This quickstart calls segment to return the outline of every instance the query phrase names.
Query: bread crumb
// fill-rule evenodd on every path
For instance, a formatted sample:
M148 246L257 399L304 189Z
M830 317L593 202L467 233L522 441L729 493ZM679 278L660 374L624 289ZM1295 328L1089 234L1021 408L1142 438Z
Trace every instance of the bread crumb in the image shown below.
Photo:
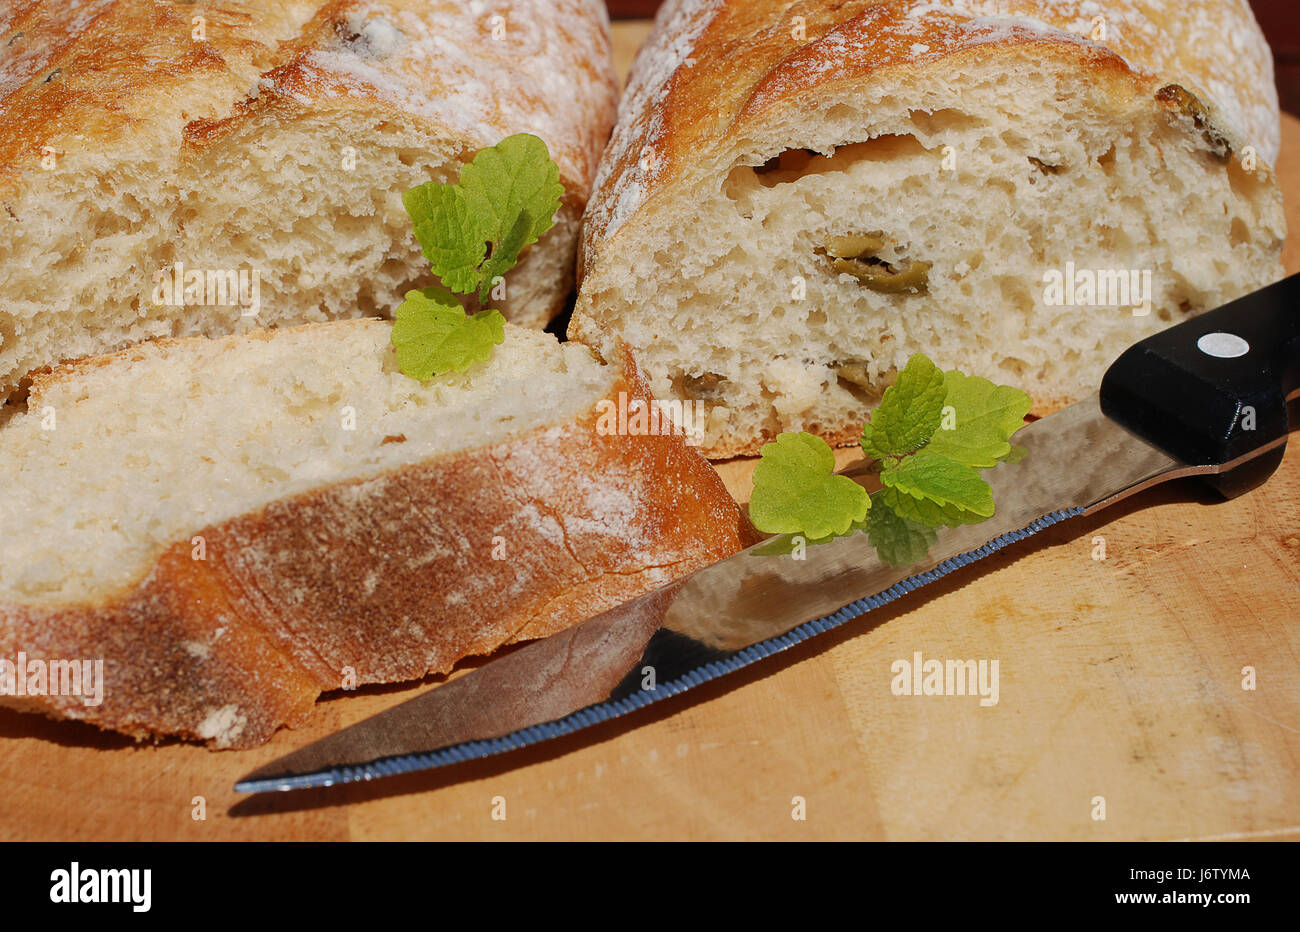
M199 736L205 740L214 740L218 746L229 746L237 740L244 730L247 724L246 716L242 714L237 704L230 704L217 708L211 709L198 727Z

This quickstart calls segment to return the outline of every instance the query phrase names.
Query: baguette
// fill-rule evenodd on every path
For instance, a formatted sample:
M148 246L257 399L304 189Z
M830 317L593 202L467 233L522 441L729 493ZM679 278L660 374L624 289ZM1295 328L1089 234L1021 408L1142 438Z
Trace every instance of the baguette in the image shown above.
M585 347L511 324L490 361L422 384L397 372L388 322L360 319L232 336L149 342L112 355L63 365L35 379L26 409L0 428L0 467L9 478L0 505L0 661L103 662L103 702L90 704L84 694L24 695L11 676L0 702L52 716L82 720L137 737L177 735L227 749L265 742L280 725L302 722L321 691L418 679L515 641L548 635L750 545L756 536L711 466L679 436L613 430L607 411L649 399L629 355L605 366Z
M781 430L808 430L839 444L856 441L865 417L912 353L1031 392L1039 415L1091 392L1115 355L1143 336L1278 279L1285 224L1274 173L1280 131L1270 52L1245 0L1177 4L1158 0L997 0L790 2L774 0L668 0L636 62L586 217L579 259L580 292L568 335L605 350L629 344L658 398L692 400L711 406L704 449L711 457L752 454Z
M547 144L566 190L555 227L525 252L496 305L514 322L540 327L563 308L571 291L578 224L614 114L617 86L610 59L607 15L600 0L500 0L489 5L449 0L239 0L185 3L145 0L40 0L0 5L0 269L0 401L19 392L26 373L65 360L111 351L138 341L343 318L388 316L409 287L433 283L401 203L401 192L429 180L453 181L473 153L517 132L535 133Z

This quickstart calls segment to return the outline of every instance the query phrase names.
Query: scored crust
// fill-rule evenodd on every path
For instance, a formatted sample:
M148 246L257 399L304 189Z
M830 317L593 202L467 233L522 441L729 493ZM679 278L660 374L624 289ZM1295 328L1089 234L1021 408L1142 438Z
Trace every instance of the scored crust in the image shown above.
M193 539L177 541L132 588L91 604L49 607L0 603L0 657L103 658L105 679L103 704L88 708L78 696L3 698L4 703L59 718L77 719L135 736L174 735L206 741L214 748L247 748L267 741L278 727L303 721L320 692L355 685L408 681L447 672L463 657L489 653L504 644L549 635L738 551L759 539L715 472L680 436L603 434L595 405L586 416L477 450L442 456L365 479L333 483L195 532L205 542L206 560L193 559ZM644 380L624 353L624 368L606 397L613 403L650 400Z

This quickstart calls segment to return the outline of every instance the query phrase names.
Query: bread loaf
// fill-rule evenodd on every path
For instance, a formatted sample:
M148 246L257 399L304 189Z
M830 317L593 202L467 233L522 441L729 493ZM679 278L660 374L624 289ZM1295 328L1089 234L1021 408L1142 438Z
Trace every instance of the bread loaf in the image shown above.
M432 283L399 195L427 180L452 181L476 151L514 133L531 132L546 141L567 192L555 227L525 253L496 306L515 322L540 327L562 308L570 291L578 223L614 113L616 84L610 60L607 16L599 0L228 0L218 3L160 0L39 0L0 5L0 324L0 400L14 392L27 372L52 363L116 349L145 339L200 334L213 336L253 327L389 314L410 285Z
M1040 414L1091 391L1117 352L1147 334L1280 278L1284 217L1272 168L1280 142L1270 52L1245 0L1181 3L1158 0L799 0L668 0L636 63L584 223L578 300L569 335L609 350L626 340L658 397L701 401L711 407L705 449L712 457L751 453L781 430L809 430L841 443L856 440L865 416L911 353L1030 391Z
M387 322L360 319L224 337L149 342L112 355L64 365L35 379L26 409L0 428L0 468L8 478L0 504L0 691L8 704L136 735L180 735L228 748L263 743L280 724L300 722L323 690L418 679L510 642L548 635L754 543L753 531L708 463L679 436L634 429L635 419L608 416L649 401L629 356L603 366L587 348L512 324L489 362L421 384L397 371ZM44 664L102 662L102 699L18 686L27 669L19 657Z

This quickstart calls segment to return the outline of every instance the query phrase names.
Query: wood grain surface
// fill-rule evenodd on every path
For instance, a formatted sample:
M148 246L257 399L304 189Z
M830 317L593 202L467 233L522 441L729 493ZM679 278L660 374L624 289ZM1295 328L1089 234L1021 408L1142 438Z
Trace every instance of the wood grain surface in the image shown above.
M1300 442L1265 488L1225 504L1186 486L1157 488L1099 519L1066 523L776 659L613 723L508 756L368 785L248 799L231 791L236 777L297 747L437 685L383 689L322 701L311 723L251 752L215 752L179 743L144 746L82 726L0 711L0 839L171 839L211 840L546 839L1085 839L1300 838ZM1000 702L983 708L974 697L897 697L890 692L891 663L920 651L927 658L998 659ZM1286 117L1281 168L1291 229L1300 229L1300 121ZM616 44L624 66L645 26L618 23ZM747 498L749 463L720 467L734 494ZM1300 270L1300 248L1293 242L1285 254L1289 272ZM1256 689L1243 689L1243 667L1256 669ZM1105 540L1106 560L1093 560L1096 538ZM1095 819L1097 796L1105 799L1105 820ZM796 798L802 798L806 819L795 819Z

